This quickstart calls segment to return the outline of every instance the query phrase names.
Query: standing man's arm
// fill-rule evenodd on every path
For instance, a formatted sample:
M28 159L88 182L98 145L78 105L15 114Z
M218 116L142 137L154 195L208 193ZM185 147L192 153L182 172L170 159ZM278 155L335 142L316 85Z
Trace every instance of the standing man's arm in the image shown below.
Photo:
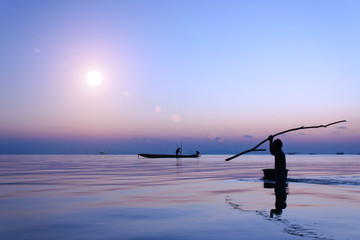
M269 142L270 153L273 155L274 155L273 146L273 137L271 134L268 138Z

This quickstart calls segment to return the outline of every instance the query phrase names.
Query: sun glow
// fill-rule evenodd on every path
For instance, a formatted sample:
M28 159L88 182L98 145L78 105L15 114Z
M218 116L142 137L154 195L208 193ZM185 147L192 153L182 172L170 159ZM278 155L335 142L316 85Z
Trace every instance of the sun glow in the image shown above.
M102 75L99 71L95 70L91 70L93 71L88 72L86 78L87 82L89 85L94 87L100 85L102 81Z

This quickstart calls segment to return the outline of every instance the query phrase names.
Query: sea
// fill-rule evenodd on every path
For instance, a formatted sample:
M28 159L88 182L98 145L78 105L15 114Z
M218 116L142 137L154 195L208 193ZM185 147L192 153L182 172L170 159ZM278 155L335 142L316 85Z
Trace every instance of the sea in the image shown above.
M0 155L0 239L49 239L53 240L62 239L160 239L207 239L333 239L360 239L360 155L287 155L288 180L282 189L284 194L280 198L275 183L264 179L262 169L273 168L273 157L269 155L243 155L228 162L224 161L230 155L204 155L196 159L148 159L132 155Z

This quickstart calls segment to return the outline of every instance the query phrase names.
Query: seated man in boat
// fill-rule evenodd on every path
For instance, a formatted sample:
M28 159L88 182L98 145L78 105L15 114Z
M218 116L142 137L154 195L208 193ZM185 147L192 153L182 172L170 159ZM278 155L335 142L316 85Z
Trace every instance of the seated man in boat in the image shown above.
M284 152L282 151L282 147L283 145L281 140L279 139L275 139L277 140L273 141L273 137L271 134L268 138L270 145L270 152L275 158L275 181L278 182L286 182L287 176L286 164L286 160Z

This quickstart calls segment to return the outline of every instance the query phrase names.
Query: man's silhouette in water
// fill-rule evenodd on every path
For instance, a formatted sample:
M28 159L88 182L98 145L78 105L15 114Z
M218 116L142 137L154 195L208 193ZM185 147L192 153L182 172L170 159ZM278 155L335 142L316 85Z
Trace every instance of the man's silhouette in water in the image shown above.
M286 188L287 173L286 166L286 160L284 152L282 150L282 143L280 139L276 139L274 142L272 134L268 139L270 144L270 152L275 158L275 197L276 195L275 209L271 209L270 215L272 218L274 213L275 214L279 215L282 213L282 209L284 209L287 207L286 200L287 197Z
M274 214L279 215L283 214L282 213L282 210L286 208L287 206L286 202L287 196L286 187L286 183L285 181L283 182L277 182L275 185L275 209L272 209L270 212L270 217L272 218Z

